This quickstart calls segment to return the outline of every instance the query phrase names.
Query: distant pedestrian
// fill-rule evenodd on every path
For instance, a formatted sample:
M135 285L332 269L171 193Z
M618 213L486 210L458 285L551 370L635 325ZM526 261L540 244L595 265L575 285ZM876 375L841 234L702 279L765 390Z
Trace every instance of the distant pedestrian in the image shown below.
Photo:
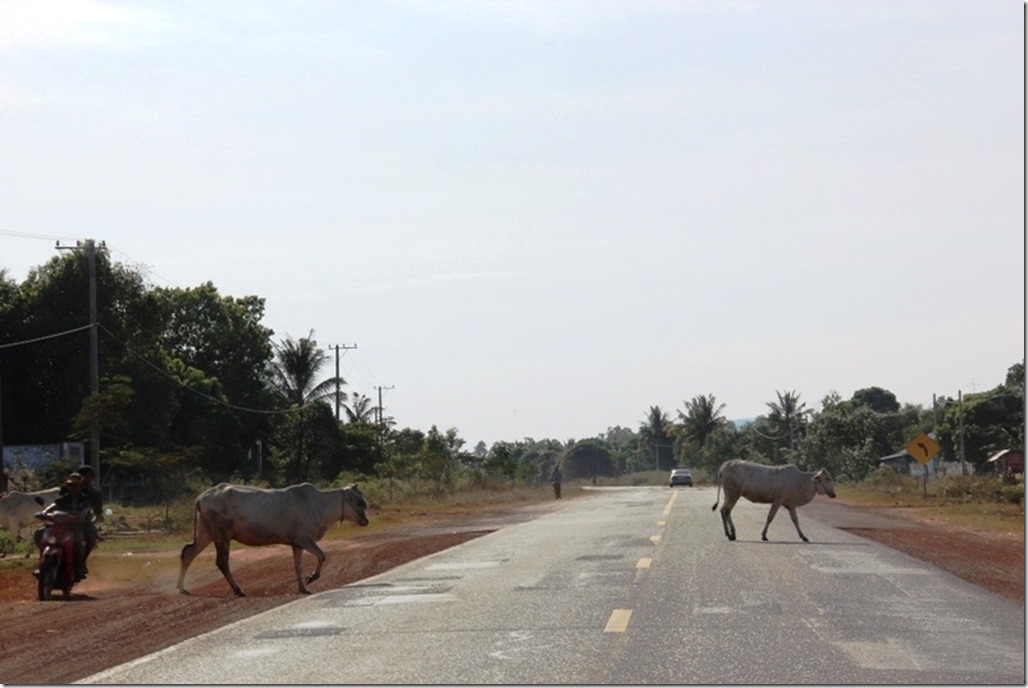
M563 480L563 476L559 466L555 465L550 477L550 481L553 487L556 500L561 498L561 484Z

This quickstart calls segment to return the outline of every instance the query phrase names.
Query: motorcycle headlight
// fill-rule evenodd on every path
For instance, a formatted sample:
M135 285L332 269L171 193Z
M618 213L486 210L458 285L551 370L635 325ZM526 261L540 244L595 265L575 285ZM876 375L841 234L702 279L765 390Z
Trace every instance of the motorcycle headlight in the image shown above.
M57 538L52 535L48 536L44 538L44 543L51 545L56 545L58 542Z

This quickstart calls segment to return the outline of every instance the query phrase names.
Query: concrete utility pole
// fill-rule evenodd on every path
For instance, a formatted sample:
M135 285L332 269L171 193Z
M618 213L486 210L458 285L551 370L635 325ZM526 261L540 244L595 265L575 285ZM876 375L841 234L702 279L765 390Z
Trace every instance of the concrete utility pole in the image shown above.
M89 311L90 333L90 389L91 395L94 400L99 393L98 335L97 285L96 280L96 241L87 238L84 243L77 241L75 246L61 246L59 240L56 246L58 250L86 250L88 259L89 279ZM95 486L99 489L102 479L99 463L99 425L94 413L91 423L90 436L90 463L95 473ZM106 249L105 242L100 242L99 246Z
M380 386L377 387L378 395L378 406L376 410L377 424L382 425L383 421L383 410L382 393L383 389L388 390L392 390L396 388L393 386L388 386L386 387Z
M3 462L3 449L4 445L3 440L2 395L2 377L0 377L0 489L5 493L9 490L8 479L5 466Z
M340 397L341 388L339 362L340 358L339 350L357 349L357 345L355 342L352 346L346 345L331 345L327 348L335 350L335 377L336 381L335 412L338 422L340 419Z

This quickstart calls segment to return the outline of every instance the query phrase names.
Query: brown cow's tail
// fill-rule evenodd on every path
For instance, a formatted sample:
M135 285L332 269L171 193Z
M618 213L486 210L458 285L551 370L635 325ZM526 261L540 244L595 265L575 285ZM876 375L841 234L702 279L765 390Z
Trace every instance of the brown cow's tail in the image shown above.
M715 511L717 509L720 498L721 486L721 472L720 467L717 474L717 484L716 499L715 503L712 507L712 511Z

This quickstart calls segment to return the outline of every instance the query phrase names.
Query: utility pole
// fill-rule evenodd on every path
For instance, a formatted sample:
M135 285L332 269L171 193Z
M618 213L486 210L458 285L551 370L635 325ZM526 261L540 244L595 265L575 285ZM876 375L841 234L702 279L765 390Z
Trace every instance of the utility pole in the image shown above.
M383 422L383 410L382 393L383 389L387 390L391 390L395 389L395 386L389 386L385 387L379 386L376 388L378 392L378 405L376 411L377 419L377 423L382 426Z
M3 449L4 445L3 438L3 415L2 411L3 407L2 402L2 376L0 376L0 488L5 494L9 489L8 478L5 465L3 462Z
M959 438L959 448L961 468L961 476L967 475L965 464L965 450L963 426L963 415L962 390L958 390L958 416Z
M90 387L91 397L95 400L99 393L98 333L97 291L96 278L96 242L90 238L83 243L77 241L75 246L63 246L57 241L56 250L78 250L85 249L88 257L89 281L90 360ZM99 489L101 482L101 475L99 463L99 427L98 420L94 412L91 422L90 437L90 463L95 473L96 485ZM105 243L100 241L100 248L106 248Z
M335 413L338 422L340 419L340 408L341 382L339 364L340 357L339 350L357 349L357 345L355 342L352 346L346 345L331 345L327 348L335 350L335 375L336 383L335 406Z

